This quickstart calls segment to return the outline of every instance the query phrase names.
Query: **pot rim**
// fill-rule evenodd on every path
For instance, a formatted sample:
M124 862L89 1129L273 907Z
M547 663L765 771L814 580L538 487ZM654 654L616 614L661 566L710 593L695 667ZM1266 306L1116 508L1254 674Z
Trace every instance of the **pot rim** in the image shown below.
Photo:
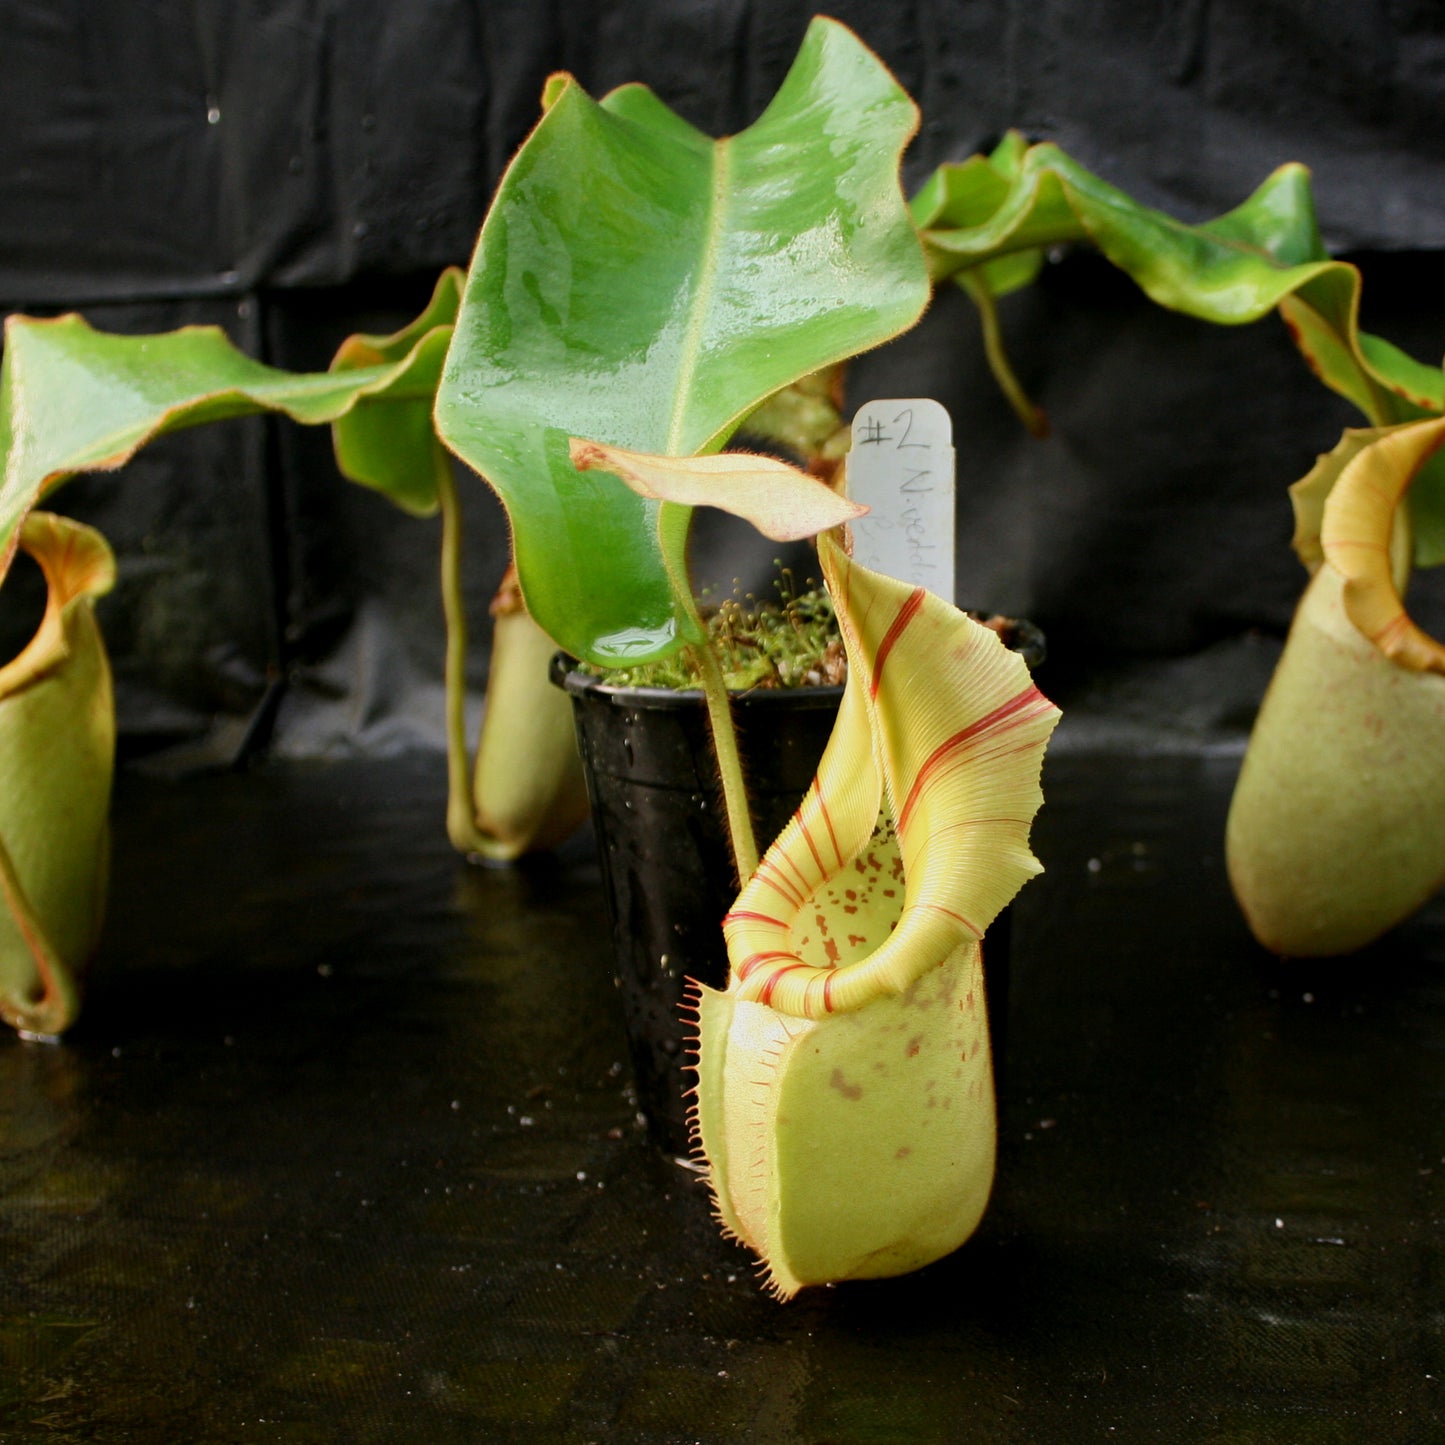
M559 650L549 664L549 680L572 696L600 696L617 705L659 711L693 709L706 705L702 689L676 689L640 686L619 686L580 671L575 658ZM782 688L756 688L730 692L731 703L748 708L829 708L838 706L844 691L844 684Z

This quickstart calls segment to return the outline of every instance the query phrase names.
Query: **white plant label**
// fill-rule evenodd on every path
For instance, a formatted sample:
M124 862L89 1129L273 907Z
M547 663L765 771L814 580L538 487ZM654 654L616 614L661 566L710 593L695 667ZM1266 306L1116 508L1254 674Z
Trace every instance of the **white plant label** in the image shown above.
M953 604L955 567L954 506L955 453L948 410L932 399L873 400L860 407L852 422L852 446L847 459L847 492L851 500L869 506L869 513L851 523L854 559L865 567L925 588Z

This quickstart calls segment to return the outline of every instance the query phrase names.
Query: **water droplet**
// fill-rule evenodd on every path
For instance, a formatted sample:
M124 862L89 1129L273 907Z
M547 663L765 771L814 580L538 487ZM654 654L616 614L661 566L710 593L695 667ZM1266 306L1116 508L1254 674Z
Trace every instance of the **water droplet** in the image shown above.
M218 106L213 103L207 108L206 117L208 124L213 125L219 124L221 119L221 112Z

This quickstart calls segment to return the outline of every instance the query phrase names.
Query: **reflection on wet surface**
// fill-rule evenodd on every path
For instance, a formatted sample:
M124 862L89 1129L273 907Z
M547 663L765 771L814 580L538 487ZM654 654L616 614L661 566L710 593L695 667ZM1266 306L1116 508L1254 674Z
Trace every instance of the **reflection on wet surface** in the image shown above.
M1219 852L1232 760L1069 753L1051 761L1036 847L1048 870L1017 906L999 1183L982 1232L958 1254L913 1277L812 1293L780 1308L759 1292L747 1256L718 1238L696 1178L651 1148L635 1117L597 869L585 837L550 862L514 871L467 868L445 845L440 760L351 763L168 783L125 777L117 800L116 888L104 952L80 1027L58 1048L0 1040L0 1439L20 1441L832 1441L1423 1441L1434 1428L1442 1357L1441 1181L1445 1179L1445 914L1438 905L1361 959L1277 964L1254 948L1228 899Z

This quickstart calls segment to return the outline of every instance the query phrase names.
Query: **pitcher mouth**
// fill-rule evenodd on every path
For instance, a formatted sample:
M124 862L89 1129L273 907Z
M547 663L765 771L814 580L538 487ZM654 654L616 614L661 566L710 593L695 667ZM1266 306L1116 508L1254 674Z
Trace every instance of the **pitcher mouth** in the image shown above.
M0 639L0 672L8 667L31 646L43 621L48 601L48 588L40 565L25 552L19 552L0 588L0 598L4 602L5 622L4 635Z
M0 700L33 684L59 665L69 654L65 623L69 611L110 591L116 576L114 556L100 533L85 525L48 512L33 512L26 520L19 533L19 548L39 566L47 588L45 610L31 638L10 661L0 667Z

